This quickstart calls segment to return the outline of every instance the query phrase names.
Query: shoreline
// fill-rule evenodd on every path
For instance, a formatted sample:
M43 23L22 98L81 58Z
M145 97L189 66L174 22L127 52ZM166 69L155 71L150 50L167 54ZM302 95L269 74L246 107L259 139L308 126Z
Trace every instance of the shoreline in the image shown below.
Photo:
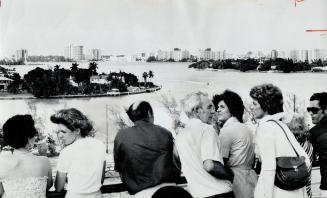
M7 96L1 96L0 94L0 100L17 100L36 99L55 99L74 98L79 98L98 97L116 97L130 95L146 93L149 93L161 90L162 86L156 86L152 88L147 88L139 91L129 92L115 92L99 94L79 95L62 95L43 97L36 97L31 94L21 94L23 95L17 94L9 94L9 92Z

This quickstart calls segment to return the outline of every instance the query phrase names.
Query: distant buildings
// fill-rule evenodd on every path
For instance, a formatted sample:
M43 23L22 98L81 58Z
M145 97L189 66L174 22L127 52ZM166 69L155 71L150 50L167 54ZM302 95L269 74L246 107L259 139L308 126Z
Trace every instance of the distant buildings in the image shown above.
M271 59L275 60L276 58L277 60L278 54L277 50L272 50L271 53Z
M91 53L92 51L91 56L92 54L92 60L96 60L97 61L101 59L101 50L99 49L92 49Z
M1 72L0 74L0 91L7 91L7 88L8 86L13 80L6 77L4 77L4 76Z
M28 51L25 49L19 49L21 50L17 50L16 53L16 61L21 61L26 62L26 60L28 56Z
M84 60L83 46L76 46L70 45L66 47L65 48L65 58L67 58L75 60Z
M158 61L166 61L170 60L177 61L181 61L183 59L189 59L190 57L191 56L189 51L187 50L182 51L180 48L174 48L173 51L166 51L158 50L157 55L157 57L156 57Z

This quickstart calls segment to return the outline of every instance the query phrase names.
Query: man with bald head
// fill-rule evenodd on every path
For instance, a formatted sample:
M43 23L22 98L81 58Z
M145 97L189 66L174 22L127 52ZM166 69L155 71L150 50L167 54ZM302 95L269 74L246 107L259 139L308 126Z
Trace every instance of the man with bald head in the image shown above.
M154 124L154 117L151 105L145 101L140 101L132 104L127 111L127 113L134 126L120 130L115 137L114 146L114 152L115 170L119 172L123 183L126 184L129 194L135 194L135 197L151 197L154 192L159 188L166 185L173 185L178 172L173 163L173 138L171 132L160 126Z

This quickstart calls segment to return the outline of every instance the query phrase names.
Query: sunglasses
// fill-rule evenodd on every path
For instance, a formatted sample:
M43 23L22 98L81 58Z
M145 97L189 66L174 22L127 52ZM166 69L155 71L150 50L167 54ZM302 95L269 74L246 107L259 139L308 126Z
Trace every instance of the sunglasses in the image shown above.
M319 112L320 108L314 107L308 107L307 110L308 112L312 112L313 114L317 114Z

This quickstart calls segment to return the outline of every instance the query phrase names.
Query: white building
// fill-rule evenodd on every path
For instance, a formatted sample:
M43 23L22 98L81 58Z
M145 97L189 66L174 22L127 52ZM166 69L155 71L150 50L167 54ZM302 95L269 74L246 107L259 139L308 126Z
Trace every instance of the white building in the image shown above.
M14 80L5 77L2 75L0 75L0 91L7 91L7 89L8 85Z
M172 59L175 61L180 61L182 58L182 54L181 49L177 48L174 48L174 51L172 53Z
M101 59L101 50L99 49L92 49L91 52L92 60L96 60L96 61Z
M75 60L84 60L83 46L76 46L70 45L66 47L65 48L65 58L67 58Z
M277 60L278 54L277 50L272 50L271 53L271 59L275 60L276 58Z
M22 50L17 50L16 53L16 60L18 61L23 60L25 62L28 56L28 51L25 49L20 49Z

